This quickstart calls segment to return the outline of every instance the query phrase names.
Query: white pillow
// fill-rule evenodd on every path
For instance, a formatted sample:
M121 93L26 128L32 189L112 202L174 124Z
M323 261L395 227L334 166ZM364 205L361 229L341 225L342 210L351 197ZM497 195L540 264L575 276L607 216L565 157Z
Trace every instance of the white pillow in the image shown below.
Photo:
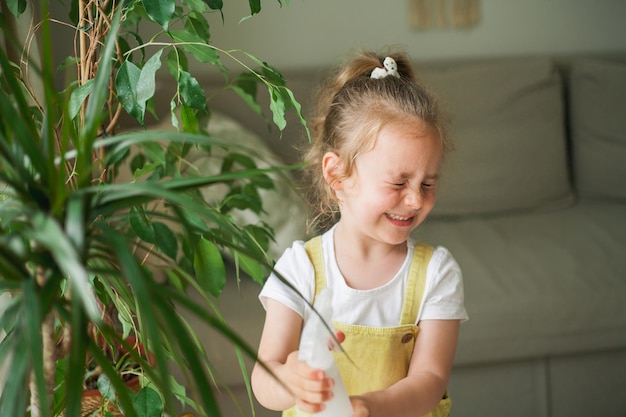
M304 201L293 188L292 179L288 172L268 174L275 182L275 189L259 189L266 213L258 215L250 210L234 210L230 213L237 222L243 224L257 224L263 221L273 228L275 235L275 242L271 242L268 253L273 259L277 259L282 253L294 240L305 239L306 213L306 206ZM258 167L265 168L272 166L281 166L285 164L274 154L263 140L227 116L212 112L207 131L216 137L227 139L248 149L253 151L253 156ZM200 172L208 174L219 174L224 152L216 146L211 155L199 150L192 150L187 157ZM210 186L203 193L206 198L222 198L227 192L227 186Z

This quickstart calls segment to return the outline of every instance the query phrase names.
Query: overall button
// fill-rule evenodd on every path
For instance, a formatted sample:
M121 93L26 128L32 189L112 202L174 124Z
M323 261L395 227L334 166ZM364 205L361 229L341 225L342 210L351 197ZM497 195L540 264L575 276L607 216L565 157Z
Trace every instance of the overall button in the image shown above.
M412 333L408 333L404 335L401 340L402 343L407 343L411 341L413 337Z

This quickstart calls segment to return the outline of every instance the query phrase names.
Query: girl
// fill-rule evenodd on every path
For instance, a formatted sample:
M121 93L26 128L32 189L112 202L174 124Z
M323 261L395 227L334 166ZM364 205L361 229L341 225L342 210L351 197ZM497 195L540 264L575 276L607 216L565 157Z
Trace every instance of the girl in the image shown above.
M298 240L279 258L275 269L311 303L324 286L331 287L333 295L334 324L346 355L336 354L336 360L356 416L445 416L449 414L450 403L446 389L456 348L460 322L466 319L461 271L446 248L416 244L409 235L423 222L435 204L436 186L447 141L435 100L415 79L408 58L402 54L394 54L384 59L372 53L361 53L337 71L319 92L317 114L312 126L313 144L306 157L310 167L309 178L314 186L312 194L317 212L314 219L322 229L331 222L329 230L307 243ZM275 275L271 275L259 296L266 310L266 317L257 357L271 370L272 375L257 363L252 374L252 385L256 398L265 408L288 411L283 415L306 415L321 412L332 395L334 381L318 369L314 369L298 359L297 352L307 303Z

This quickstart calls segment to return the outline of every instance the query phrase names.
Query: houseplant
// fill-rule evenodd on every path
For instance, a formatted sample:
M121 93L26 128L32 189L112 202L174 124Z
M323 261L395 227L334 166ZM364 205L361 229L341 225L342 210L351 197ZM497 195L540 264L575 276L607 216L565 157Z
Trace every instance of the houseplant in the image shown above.
M259 282L273 263L264 253L272 231L264 224L240 224L233 220L232 210L263 211L258 189L273 187L267 173L291 167L256 168L253 157L227 141L203 131L202 118L210 114L204 92L187 66L188 57L213 65L225 79L225 88L233 89L260 114L264 114L256 100L256 85L267 86L273 122L282 130L287 110L300 108L280 74L260 60L242 51L224 51L211 44L205 12L222 10L222 0L71 1L70 19L61 23L48 19L49 0L41 2L41 20L31 30L41 42L41 60L29 55L34 37L19 42L10 20L31 6L24 0L3 0L2 29L7 45L0 53L0 285L4 305L0 325L5 334L0 347L0 363L8 376L0 395L0 416L77 416L89 356L106 374L107 397L129 416L161 414L160 406L146 406L153 390L135 396L125 385L110 355L103 353L121 346L141 368L143 384L155 389L166 410L173 410L177 400L194 405L169 374L168 361L178 364L203 394L196 409L204 415L220 415L212 393L211 367L178 308L185 308L229 338L245 354L255 354L223 321L215 302L226 278L222 254L229 251L238 267ZM179 133L136 130L119 133L115 125L125 111L143 126L155 95L155 75L163 63L178 85L171 102L171 119ZM71 70L59 87L55 82L53 24L69 25L76 30L77 54L63 61ZM206 176L183 169L190 149L209 151L223 149L219 174ZM229 190L216 201L206 202L200 190L220 183ZM233 77L221 60L229 56L243 68L243 74ZM191 303L184 290L189 285L199 292L207 304ZM139 29L146 21L158 29L148 37ZM132 172L132 181L120 181L117 174L125 168ZM260 0L249 0L251 16L260 11ZM158 281L151 266L156 263L167 279ZM147 365L146 349L154 355L154 367ZM145 349L128 344L128 336L134 337ZM105 306L114 306L111 316Z

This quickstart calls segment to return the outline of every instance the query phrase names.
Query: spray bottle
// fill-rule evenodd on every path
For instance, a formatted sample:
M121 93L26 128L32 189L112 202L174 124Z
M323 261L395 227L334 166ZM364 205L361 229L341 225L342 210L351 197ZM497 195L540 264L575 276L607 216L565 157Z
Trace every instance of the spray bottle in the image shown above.
M311 311L308 319L305 323L300 342L299 359L306 361L309 366L323 370L327 377L334 379L333 398L325 403L326 408L321 412L313 415L317 417L350 417L353 412L347 393L333 356L328 346L328 340L330 336L327 328L323 322L327 323L333 332L332 323L332 290L327 287L320 291L315 300L314 307L320 316Z

